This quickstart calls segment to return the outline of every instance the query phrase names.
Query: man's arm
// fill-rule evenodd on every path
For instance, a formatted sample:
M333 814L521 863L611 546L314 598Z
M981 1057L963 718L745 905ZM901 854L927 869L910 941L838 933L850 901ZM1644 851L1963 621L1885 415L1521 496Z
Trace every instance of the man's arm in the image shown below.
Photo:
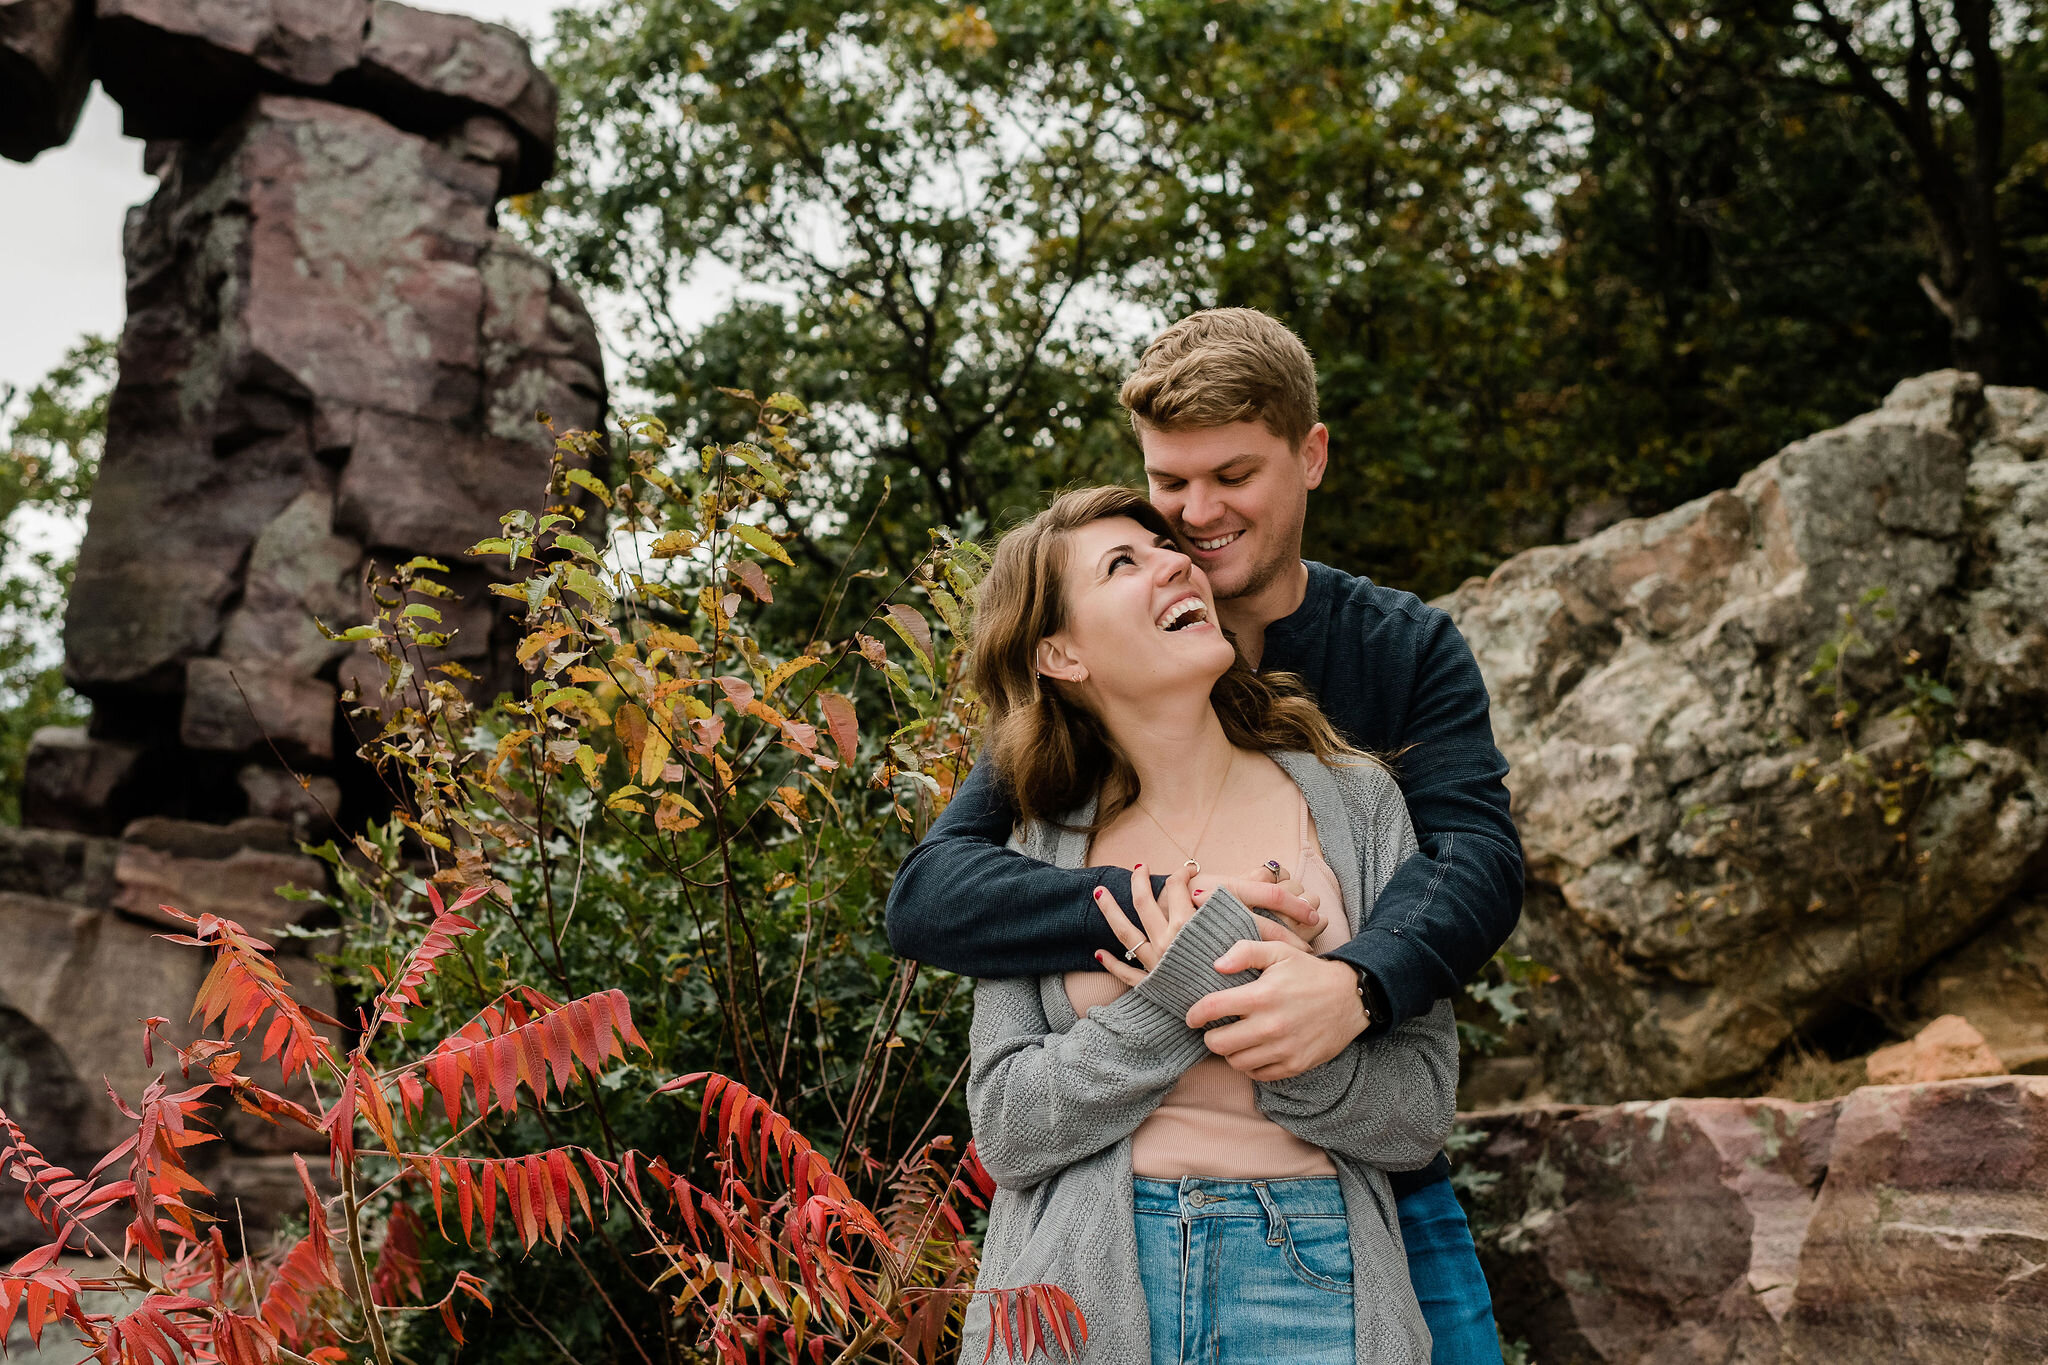
M1092 897L1098 887L1106 888L1127 908L1130 904L1130 871L1112 867L1061 869L1005 847L1017 817L987 759L978 761L939 818L898 870L887 900L886 926L895 953L971 977L1034 976L1096 967L1095 950L1122 951Z
M987 759L977 763L940 817L900 867L887 899L886 926L895 953L974 978L1042 975L1073 970L1100 970L1095 951L1123 952L1093 894L1100 887L1129 915L1133 910L1130 870L1108 866L1064 870L1006 847L1017 817ZM1242 904L1314 928L1316 911L1286 887L1254 876L1219 880L1215 889L1229 889ZM1164 889L1166 878L1150 879L1155 896Z
M1369 1032L1373 1036L1428 1013L1436 1000L1451 998L1504 944L1520 918L1524 862L1503 779L1509 767L1492 739L1488 695L1470 648L1447 617L1441 617L1418 653L1412 704L1395 763L1420 845L1381 891L1366 928L1328 955L1366 972L1377 999Z

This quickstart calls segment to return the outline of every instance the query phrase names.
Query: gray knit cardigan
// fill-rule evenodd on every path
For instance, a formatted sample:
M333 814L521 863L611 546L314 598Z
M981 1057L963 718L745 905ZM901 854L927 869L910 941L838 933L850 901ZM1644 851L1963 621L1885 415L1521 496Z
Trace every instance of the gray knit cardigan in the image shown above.
M976 1288L1056 1284L1074 1296L1087 1320L1083 1365L1141 1365L1151 1359L1147 1311L1138 1270L1132 1195L1131 1134L1207 1049L1184 1015L1206 993L1254 979L1250 972L1224 977L1211 964L1233 942L1258 937L1252 914L1232 894L1218 891L1187 922L1144 983L1078 1021L1059 976L982 980L975 990L967 1097L978 1154L997 1184ZM1346 1203L1353 1259L1356 1358L1360 1365L1428 1365L1432 1347L1411 1285L1386 1171L1419 1168L1441 1151L1454 1115L1458 1049L1450 1004L1440 1000L1429 1014L1370 1040L1355 1041L1332 1061L1288 1081L1258 1084L1258 1103L1266 1116L1333 1157ZM1326 765L1308 754L1272 755L1303 790L1355 934L1382 888L1417 845L1404 800L1392 778L1376 764ZM1087 836L1039 822L1019 832L1012 845L1058 866L1083 866ZM960 1360L980 1365L994 1325L989 1299L979 1296L969 1304ZM1092 802L1066 823L1084 826L1093 816Z

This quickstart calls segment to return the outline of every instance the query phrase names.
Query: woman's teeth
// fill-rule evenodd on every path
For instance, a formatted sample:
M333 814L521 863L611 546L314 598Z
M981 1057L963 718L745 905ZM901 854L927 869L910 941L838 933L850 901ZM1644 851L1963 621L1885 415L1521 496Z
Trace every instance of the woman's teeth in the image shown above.
M1171 606L1158 618L1157 623L1162 630L1173 631L1186 625L1206 620L1206 607L1198 598L1185 598Z
M1199 550L1206 552L1212 552L1220 549L1228 545L1244 533L1240 531L1212 539L1192 539L1191 543Z

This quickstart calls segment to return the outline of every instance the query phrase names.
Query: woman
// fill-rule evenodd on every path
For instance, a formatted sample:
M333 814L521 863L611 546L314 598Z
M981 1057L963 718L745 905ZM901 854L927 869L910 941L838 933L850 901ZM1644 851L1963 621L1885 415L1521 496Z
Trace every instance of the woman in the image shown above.
M1208 1053L1184 1015L1205 994L1252 979L1219 975L1212 963L1235 941L1259 937L1258 921L1228 891L1192 888L1259 865L1277 846L1299 850L1300 878L1326 909L1316 951L1348 938L1415 842L1401 794L1383 767L1346 748L1309 699L1248 669L1218 626L1208 586L1157 511L1136 492L1111 487L1069 493L1003 539L979 594L972 673L989 711L990 754L1023 817L1013 846L1063 866L1130 866L1140 924L1099 896L1128 960L1100 954L1106 972L979 982L976 989L968 1099L979 1156L997 1183L977 1289L1056 1283L1076 1298L1088 1323L1083 1362L1427 1363L1431 1346L1410 1284L1385 1170L1421 1167L1440 1149L1453 1116L1457 1050L1449 1004L1291 1080L1256 1084ZM985 1299L969 1309L962 1361L982 1361L995 1320ZM1149 869L1174 870L1155 899Z

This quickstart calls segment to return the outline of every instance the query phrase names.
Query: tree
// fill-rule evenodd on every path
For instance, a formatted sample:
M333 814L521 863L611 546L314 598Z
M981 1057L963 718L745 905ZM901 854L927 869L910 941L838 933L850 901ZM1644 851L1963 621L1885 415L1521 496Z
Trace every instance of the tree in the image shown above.
M1457 493L1486 499L1497 468L1469 454L1476 430L1504 431L1534 339L1525 324L1515 263L1543 232L1528 195L1549 178L1548 110L1508 77L1471 78L1528 64L1510 27L1434 5L1303 0L1224 8L1173 0L1142 5L1001 3L963 10L904 0L877 9L784 0L727 7L704 0L652 0L603 16L565 18L558 62L576 171L541 219L544 234L576 274L634 295L660 318L703 261L723 260L760 289L697 332L655 327L644 334L640 378L658 393L685 389L676 375L802 392L837 438L836 477L910 476L937 519L996 519L1066 481L1135 476L1134 446L1119 425L1112 397L1146 333L1169 316L1212 303L1256 303L1293 322L1322 354L1347 459L1325 525L1348 563L1443 583L1488 563L1497 546L1427 507Z
M1777 82L1771 75L1798 56L1794 38L1770 24L1729 22L1692 41L1708 54L1691 61L1676 55L1627 8L1591 6L1557 28L1558 47L1570 72L1569 103L1585 117L1574 185L1558 204L1554 285L1544 306L1544 371L1526 420L1555 443L1546 469L1576 503L1608 501L1609 515L1652 512L1730 483L1782 444L1868 408L1898 379L1947 362L1946 327L1917 300L1916 276L1924 261L1908 174L1892 134L1850 96Z
M861 532L887 481L909 484L934 521L985 527L1050 483L1100 475L1118 447L1113 398L1126 342L1082 307L1084 291L1104 283L1112 243L1135 188L1121 161L1113 110L1086 110L1060 98L1047 71L1003 72L978 59L995 39L980 12L921 2L866 9L812 0L646 0L561 18L554 71L564 90L565 175L540 220L542 236L581 279L636 301L635 383L660 398L687 446L723 433L703 400L718 386L799 391L815 413L823 467L802 481L787 524L793 552L830 564L829 541ZM724 262L747 278L750 293L698 331L678 327L674 317L704 262ZM925 552L921 529L887 511L873 531L884 567L899 573Z
M57 647L76 548L105 437L108 398L114 380L115 346L103 338L85 337L41 383L26 393L0 388L0 446L7 454L0 466L0 822L19 823L23 763L30 737L41 726L82 721L86 709L63 683Z
M703 326L649 325L635 345L640 384L693 397L705 384L786 388L818 401L830 479L866 490L849 519L794 503L792 552L817 555L865 526L884 476L906 486L937 521L998 519L1069 480L1135 477L1135 450L1110 401L1148 329L1197 307L1257 305L1293 325L1315 352L1336 459L1310 528L1310 553L1430 596L1524 548L1721 487L1793 437L1864 410L1901 378L1951 359L1953 328L1920 301L1922 272L1942 299L1981 315L1982 261L2005 261L2001 340L1966 357L1997 375L2030 373L2031 318L2048 266L2043 97L2026 78L2043 60L2032 17L1993 20L1992 63L1973 56L1963 20L1930 26L1949 76L1925 81L1927 146L1952 159L1947 181L1909 148L1821 28L1822 11L1733 0L1666 12L1653 0L1590 0L1488 9L1451 0L1268 0L1224 7L1187 0L995 0L967 10L908 0L863 9L811 0L644 0L608 15L565 18L559 57L575 174L539 213L540 231L571 270L666 319L707 265L740 272L743 297ZM1982 185L1998 187L1962 238L1928 217L1934 187ZM1910 96L1872 7L1842 48ZM892 568L916 556L904 520L884 515L873 531ZM2003 91L2003 151L1987 152L1993 88Z
M1778 62L1744 74L1775 89L1847 97L1888 130L1912 167L1910 183L1933 260L1916 284L1948 324L1953 364L1997 383L2041 382L2048 373L2048 339L2039 292L2026 287L2015 265L2015 238L2039 235L2044 160L2041 89L2008 82L2005 69L2038 70L2045 12L2035 0L1770 0L1672 7L1655 0L1630 0L1643 38L1661 47L1696 78L1728 73L1725 34L1774 30L1786 40Z

